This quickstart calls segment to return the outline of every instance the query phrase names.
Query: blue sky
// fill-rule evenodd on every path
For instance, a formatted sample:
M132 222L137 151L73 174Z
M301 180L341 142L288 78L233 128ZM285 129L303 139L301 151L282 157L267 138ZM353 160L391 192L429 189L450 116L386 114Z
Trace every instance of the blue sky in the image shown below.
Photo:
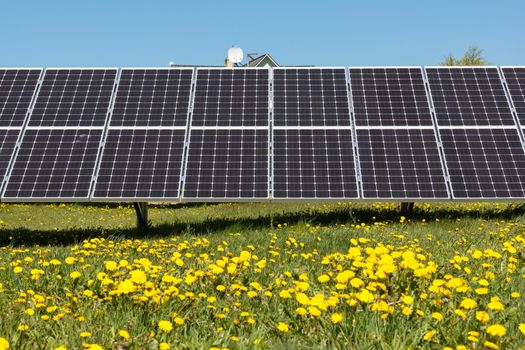
M475 45L484 49L486 58L495 65L525 65L525 0L490 1L452 0L430 1L421 0L317 1L220 1L216 0L172 1L133 1L89 0L45 1L3 0L0 4L0 66L76 67L81 66L165 66L173 60L181 64L222 64L228 48L236 44L246 52L269 53L282 65L296 65L311 64L320 66L413 65L435 65L440 63L446 54L460 55L469 46Z

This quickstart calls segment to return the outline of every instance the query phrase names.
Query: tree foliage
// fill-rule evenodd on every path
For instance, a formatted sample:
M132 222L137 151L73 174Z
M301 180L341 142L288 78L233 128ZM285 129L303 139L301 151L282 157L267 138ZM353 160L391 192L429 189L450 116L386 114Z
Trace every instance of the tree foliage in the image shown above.
M483 49L476 47L469 47L466 51L461 58L455 58L450 54L446 56L444 60L441 64L444 66L482 66L490 64L483 56Z

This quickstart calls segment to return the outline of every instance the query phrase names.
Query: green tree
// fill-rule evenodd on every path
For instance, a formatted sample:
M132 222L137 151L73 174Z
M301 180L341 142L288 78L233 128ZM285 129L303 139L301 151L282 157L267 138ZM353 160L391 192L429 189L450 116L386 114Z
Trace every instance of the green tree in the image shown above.
M469 47L466 51L463 56L459 58L454 58L451 54L447 55L441 65L446 66L482 66L490 64L483 56L483 50L478 47Z

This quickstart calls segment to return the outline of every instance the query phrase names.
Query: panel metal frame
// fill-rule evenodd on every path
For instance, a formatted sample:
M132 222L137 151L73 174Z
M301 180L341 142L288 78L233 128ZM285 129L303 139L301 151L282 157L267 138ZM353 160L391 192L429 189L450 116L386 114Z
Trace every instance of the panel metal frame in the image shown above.
M90 183L87 196L83 197L5 197L5 193L15 163L16 162L22 141L26 134L26 130L102 130L99 146L100 147L103 141L104 132L105 128L96 126L82 127L77 126L73 127L64 126L60 127L54 126L39 126L29 127L34 105L38 99L43 81L46 75L47 71L70 70L115 70L116 72L114 80L114 84L117 83L120 68L115 67L54 67L50 68L45 68L41 74L37 91L33 97L30 112L26 118L26 123L22 132L19 138L19 142L16 154L12 157L10 170L9 171L9 177L7 177L1 193L2 202L17 203L22 203L26 202L35 203L66 202L76 202L81 203L86 202L90 202L91 197L90 196L93 185L93 179ZM93 169L92 178L97 170L97 163L96 162ZM110 99L112 100L116 92L114 88ZM108 111L112 108L111 102Z
M206 197L185 197L184 195L186 184L186 180L191 139L192 130L266 130L270 136L271 125L270 116L270 105L268 105L268 126L252 126L248 127L244 126L202 126L194 127L192 126L193 114L193 108L197 86L198 71L207 70L264 70L268 71L268 83L270 89L272 68L262 67L196 67L194 74L194 89L191 102L191 108L192 112L190 117L188 120L188 128L187 147L184 162L184 180L182 188L180 190L180 203L210 202L266 202L271 200L270 194L271 192L269 175L268 178L268 185L266 193L266 197L245 197L241 198L237 197L224 197L220 198ZM267 167L269 173L271 157L270 156L270 150L268 150L268 163ZM270 98L270 90L268 90L268 98ZM271 147L269 143L267 147Z
M102 158L108 134L110 130L184 130L185 132L182 158L181 159L181 167L179 175L178 197L95 197L96 182L96 178L90 193L90 201L95 202L169 202L171 203L180 202L182 183L182 175L185 162L186 141L188 132L189 116L193 107L194 82L195 76L195 69L191 67L124 67L119 70L117 87L114 90L110 108L111 112L107 120L103 142L103 148L100 152L97 167L97 179L102 162ZM188 109L185 126L111 126L113 111L120 85L120 81L121 75L124 70L183 70L192 71L192 84L189 99Z

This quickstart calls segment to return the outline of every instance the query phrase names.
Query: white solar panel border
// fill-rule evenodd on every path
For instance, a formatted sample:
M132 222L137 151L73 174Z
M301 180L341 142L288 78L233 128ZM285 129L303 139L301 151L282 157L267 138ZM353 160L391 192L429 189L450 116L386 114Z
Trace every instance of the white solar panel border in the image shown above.
M90 195L93 187L94 181L98 167L98 159L100 156L100 150L104 141L104 134L108 125L109 115L111 111L113 101L116 91L116 84L118 84L118 80L120 69L113 67L54 67L52 68L46 68L42 71L38 85L34 95L30 110L28 113L24 127L20 134L15 153L12 158L10 168L2 189L1 195L2 201L17 202L86 202L90 200ZM99 146L99 151L94 166L92 180L86 197L75 197L74 198L62 197L5 197L5 193L11 176L12 171L16 162L22 141L26 133L26 130L102 130L102 134ZM41 87L47 71L57 71L62 69L67 70L116 70L111 98L110 106L107 112L104 126L90 126L86 127L76 126L36 126L30 127L29 124L34 107L39 95Z
M186 144L182 169L181 180L181 184L179 193L181 202L265 202L270 199L271 187L271 170L272 154L270 146L271 144L271 129L273 105L272 95L273 91L272 69L261 67L245 67L239 68L217 67L197 67L194 72L193 81L192 94L190 106L190 112L188 120L187 131ZM228 197L224 198L202 197L184 197L186 182L186 174L188 165L189 151L192 130L267 130L269 153L268 151L267 170L267 177L268 181L267 188L267 195L265 198L259 197L253 197L249 198L245 197ZM192 124L194 104L195 100L196 82L199 70L216 70L222 70L240 69L249 70L268 70L268 126L252 126L248 127L242 126L205 126L193 127Z
M504 84L500 70L497 66L425 66L424 71L428 86L429 92L429 97L432 98L432 87L429 82L428 69L434 69L443 71L450 70L476 70L478 69L486 71L491 70L495 70L498 72L503 92L504 90L505 97L507 101L508 106L512 113L512 107L509 100ZM435 124L439 127L446 126L450 125L440 125L438 119L436 115L436 119ZM494 125L489 122L488 125L493 125L494 127L503 126L511 126L507 125L496 124ZM474 128L484 125L469 125ZM433 106L434 114L436 114L435 108L434 101L433 102ZM495 95L493 94L495 101ZM498 115L502 115L499 112Z
M407 70L415 69L420 70L423 79L423 83L426 84L425 71L423 67L419 66L351 66L347 68L348 76L348 81L350 92L352 106L351 107L355 115L353 97L353 85L351 82L351 75L350 70L355 69L355 70L376 69L382 69L386 70L393 69L409 69ZM428 103L430 99L427 86L425 84L425 88L427 99ZM377 126L367 126L363 125L358 127L368 128L373 128ZM415 127L427 127L430 125L419 125ZM354 124L358 128L356 121L354 116ZM383 126L385 127L391 127L395 128L396 126ZM412 127L407 125L403 127L409 128ZM435 125L434 120L432 120L432 125ZM376 127L383 127L382 125ZM429 104L429 108L431 107Z

